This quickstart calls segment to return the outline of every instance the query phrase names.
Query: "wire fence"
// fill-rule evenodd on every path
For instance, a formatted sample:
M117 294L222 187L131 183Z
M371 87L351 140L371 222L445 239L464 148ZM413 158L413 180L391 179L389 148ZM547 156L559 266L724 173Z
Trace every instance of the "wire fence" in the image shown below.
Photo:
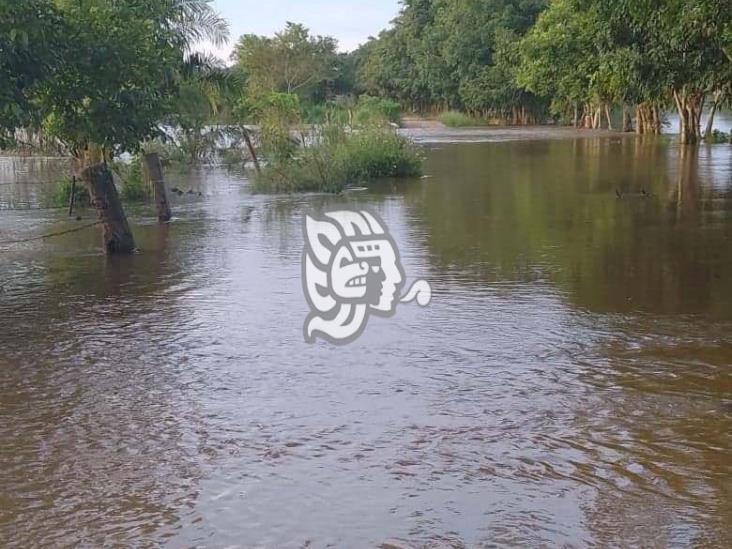
M47 188L58 183L58 181L46 179L42 180L38 179L34 180L18 179L8 181L4 181L0 180L0 211L12 211L45 210L62 209L66 206L56 205L47 205L48 198L43 190L39 190L39 192L27 192L33 188ZM19 189L17 193L12 191L8 192L13 187Z
M41 240L76 232L101 224L100 220L95 222L72 228L61 231L58 231L21 239L16 239L0 241L0 247L24 243Z

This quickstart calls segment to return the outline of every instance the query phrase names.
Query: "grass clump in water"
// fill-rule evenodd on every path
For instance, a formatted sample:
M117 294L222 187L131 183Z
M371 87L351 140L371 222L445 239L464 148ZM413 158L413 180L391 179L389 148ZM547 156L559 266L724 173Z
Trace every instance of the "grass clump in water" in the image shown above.
M131 162L114 162L112 166L113 171L118 175L121 180L120 198L123 202L130 203L142 203L148 201L150 197L150 190L143 177L142 170L141 159L135 156Z
M69 205L72 192L72 188L74 188L73 180L70 175L59 180L51 189L47 196L46 201L49 206L54 207L64 207ZM88 191L83 181L77 179L75 186L75 195L74 204L78 207L87 207L90 203L90 199Z
M114 161L110 166L115 177L121 200L126 203L142 203L148 201L150 197L150 189L143 179L141 164L138 158L134 158L131 162ZM74 179L70 176L65 176L55 183L46 194L45 201L50 207L64 207L69 205ZM91 202L88 190L83 180L76 178L74 203L75 207L84 208L90 206Z
M404 177L421 175L422 160L415 146L407 139L383 127L376 126L350 131L340 125L326 125L313 130L310 134L302 136L305 146L290 150L288 154L272 156L255 179L255 189L261 192L302 192L306 191L339 192L348 186L381 177Z
M728 143L732 144L732 132L726 133L715 128L710 135L705 136L704 141L709 144L717 144Z
M471 127L484 125L483 121L458 111L446 111L439 116L439 121L446 126L454 128L461 127Z

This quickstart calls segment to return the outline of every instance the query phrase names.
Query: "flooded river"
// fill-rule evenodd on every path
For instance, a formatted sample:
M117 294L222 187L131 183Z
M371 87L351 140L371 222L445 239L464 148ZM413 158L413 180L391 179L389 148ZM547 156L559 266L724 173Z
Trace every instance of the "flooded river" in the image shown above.
M0 160L0 546L340 547L609 546L731 546L732 540L732 147L707 145L684 155L675 144L617 136L528 140L487 132L456 142L448 136L416 135L426 153L424 179L381 182L342 196L267 196L251 194L242 174L215 167L167 177L170 185L195 192L173 197L176 220L159 227L149 207L128 210L140 253L132 257L107 259L102 254L92 211L70 221L63 210L42 209L45 184L62 170L58 160ZM392 319L372 318L359 340L344 347L303 342L302 323L308 312L300 283L303 214L338 204L367 206L383 216L399 246L408 280L426 278L434 288L431 306L401 305ZM51 238L9 243L76 227L82 230Z

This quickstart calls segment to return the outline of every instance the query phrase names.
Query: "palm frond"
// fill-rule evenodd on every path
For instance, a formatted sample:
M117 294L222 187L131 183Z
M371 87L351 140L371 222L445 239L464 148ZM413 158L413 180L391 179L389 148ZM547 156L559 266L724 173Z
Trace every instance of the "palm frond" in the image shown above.
M164 17L165 23L181 42L184 49L189 51L195 43L207 40L216 46L221 46L228 42L229 36L229 23L211 7L211 0L169 0L169 5Z

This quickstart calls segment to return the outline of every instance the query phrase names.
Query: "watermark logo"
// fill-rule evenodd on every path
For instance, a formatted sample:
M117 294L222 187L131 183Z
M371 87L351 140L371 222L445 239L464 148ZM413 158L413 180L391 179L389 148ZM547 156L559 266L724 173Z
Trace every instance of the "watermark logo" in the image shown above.
M302 268L302 277L304 292L311 310L304 324L305 341L312 343L320 338L335 344L344 344L354 340L364 331L370 314L389 318L395 313L397 304L415 301L421 306L427 306L431 299L431 286L424 280L415 281L405 295L401 293L406 278L396 244L388 232L385 224L376 214L362 210L326 211L321 218L306 216L304 225L305 245Z

